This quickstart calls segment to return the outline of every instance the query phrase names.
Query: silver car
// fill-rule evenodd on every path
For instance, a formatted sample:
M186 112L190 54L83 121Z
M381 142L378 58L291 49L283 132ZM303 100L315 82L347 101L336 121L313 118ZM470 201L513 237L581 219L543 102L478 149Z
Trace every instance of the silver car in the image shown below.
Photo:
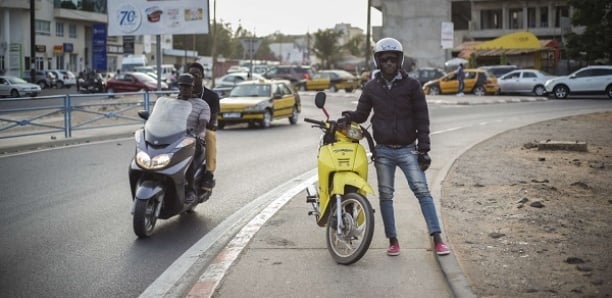
M518 69L510 72L498 78L497 81L500 88L500 94L509 93L524 93L533 94L537 96L543 96L546 92L545 85L546 81L555 77L540 70L526 69Z
M0 96L4 97L5 96L16 98L27 95L34 97L41 93L41 88L39 85L26 82L26 81L20 78L12 76L0 76Z

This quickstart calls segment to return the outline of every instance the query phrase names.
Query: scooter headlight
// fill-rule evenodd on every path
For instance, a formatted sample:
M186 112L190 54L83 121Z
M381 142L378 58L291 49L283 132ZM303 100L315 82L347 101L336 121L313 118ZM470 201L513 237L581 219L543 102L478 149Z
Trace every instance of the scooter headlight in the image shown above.
M152 158L144 151L139 151L136 156L136 163L141 167L145 169L151 170L160 169L166 167L170 162L171 158L171 154L161 154L156 156Z
M351 125L341 130L342 134L343 133L349 138L353 140L357 141L363 138L363 133L359 125L355 123L351 123Z

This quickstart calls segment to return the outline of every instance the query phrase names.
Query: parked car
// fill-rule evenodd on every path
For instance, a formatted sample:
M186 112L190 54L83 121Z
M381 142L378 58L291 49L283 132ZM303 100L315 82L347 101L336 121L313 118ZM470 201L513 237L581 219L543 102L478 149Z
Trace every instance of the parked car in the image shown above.
M227 74L231 73L242 72L248 72L251 70L247 67L236 65L232 65L234 66L230 66L227 71Z
M428 67L421 67L409 73L408 75L413 78L419 81L421 85L422 86L429 81L437 79L447 74L444 70L438 68Z
M569 94L605 94L612 99L612 65L600 65L596 66L589 66L582 68L567 76L562 76L548 80L545 84L546 92L553 95L555 98L560 99L566 98Z
M56 77L52 72L43 70L37 70L35 73L35 77L33 80L31 77L31 71L27 69L24 73L23 79L28 82L36 84L38 84L42 89L47 88L51 88L56 86L57 79Z
M490 65L486 66L482 66L478 69L482 69L487 71L496 77L499 77L511 71L518 69L519 68L515 65Z
M311 90L318 91L329 89L332 92L336 92L341 89L343 89L349 93L360 87L360 81L355 75L343 70L323 70L313 74L311 79L305 80L298 84L298 88L303 91Z
M497 94L499 90L499 87L497 83L497 79L492 75L481 69L465 69L464 72L465 76L464 83L464 93L472 93L479 96L487 94ZM425 94L433 95L442 94L450 94L458 92L458 81L456 77L456 71L453 71L438 79L427 82L422 88Z
M12 76L0 76L0 96L4 97L8 96L9 97L16 98L28 95L34 97L41 93L41 88L39 85L26 82L26 81L20 78Z
M106 92L109 93L131 92L146 91L157 91L157 80L148 75L144 73L136 72L129 72L118 76L116 76L106 82ZM161 82L161 90L168 90L168 86L165 82Z
M290 88L290 82L285 80L256 80L238 83L231 91L228 97L221 99L220 104L220 112L218 116L218 128L223 129L227 124L248 123L249 127L254 127L257 125L262 128L268 128L273 120L278 119L287 118L290 124L296 124L298 120L298 115L301 111L301 104L299 95Z
M512 71L498 78L497 81L500 88L499 91L500 94L509 93L526 93L533 94L537 96L543 96L546 92L544 85L546 81L554 77L554 76L539 70L527 69L521 69Z
M239 83L250 80L264 80L265 78L258 74L254 74L249 78L249 72L233 72L235 73L230 73L223 76L215 79L215 86L213 89L220 97L224 97L228 95L233 88Z
M312 78L314 74L312 68L308 66L286 65L279 65L271 68L262 75L268 79L274 79L287 80L291 82L292 86L296 86L303 82Z
M70 88L75 85L77 80L75 74L68 70L50 70L56 77L56 88L60 89L65 87L66 88Z

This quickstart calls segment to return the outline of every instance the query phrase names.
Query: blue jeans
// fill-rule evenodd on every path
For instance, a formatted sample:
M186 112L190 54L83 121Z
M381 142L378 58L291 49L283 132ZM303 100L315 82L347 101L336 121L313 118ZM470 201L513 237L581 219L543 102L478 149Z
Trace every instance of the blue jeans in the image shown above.
M395 173L396 167L400 168L404 174L412 191L418 200L430 234L439 233L441 231L433 199L428 188L425 173L419 168L418 161L418 154L416 151L416 146L412 145L397 149L393 149L383 145L377 145L375 150L376 154L375 166L377 172L380 207L385 229L386 238L397 237L394 214L393 201Z

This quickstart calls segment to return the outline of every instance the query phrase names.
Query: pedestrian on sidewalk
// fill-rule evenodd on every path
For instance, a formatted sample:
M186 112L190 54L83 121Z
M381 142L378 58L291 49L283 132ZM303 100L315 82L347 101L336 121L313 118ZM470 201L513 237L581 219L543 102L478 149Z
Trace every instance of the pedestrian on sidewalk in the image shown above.
M465 75L462 62L460 63L457 69L456 74L458 82L458 91L457 96L462 96L465 94L463 93L464 87L464 83Z
M377 175L380 206L386 236L391 243L386 253L391 256L399 256L400 250L396 229L393 204L395 173L397 167L403 172L412 191L418 200L430 235L433 239L435 252L439 255L445 255L451 253L440 236L441 230L433 199L428 188L425 173L431 162L429 155L430 147L428 106L423 92L418 81L409 77L407 73L401 69L404 55L402 46L395 38L384 38L376 43L374 49L375 63L380 72L364 86L355 111L346 111L341 114L358 123L365 122L373 109L374 114L371 120L375 142L375 164Z

